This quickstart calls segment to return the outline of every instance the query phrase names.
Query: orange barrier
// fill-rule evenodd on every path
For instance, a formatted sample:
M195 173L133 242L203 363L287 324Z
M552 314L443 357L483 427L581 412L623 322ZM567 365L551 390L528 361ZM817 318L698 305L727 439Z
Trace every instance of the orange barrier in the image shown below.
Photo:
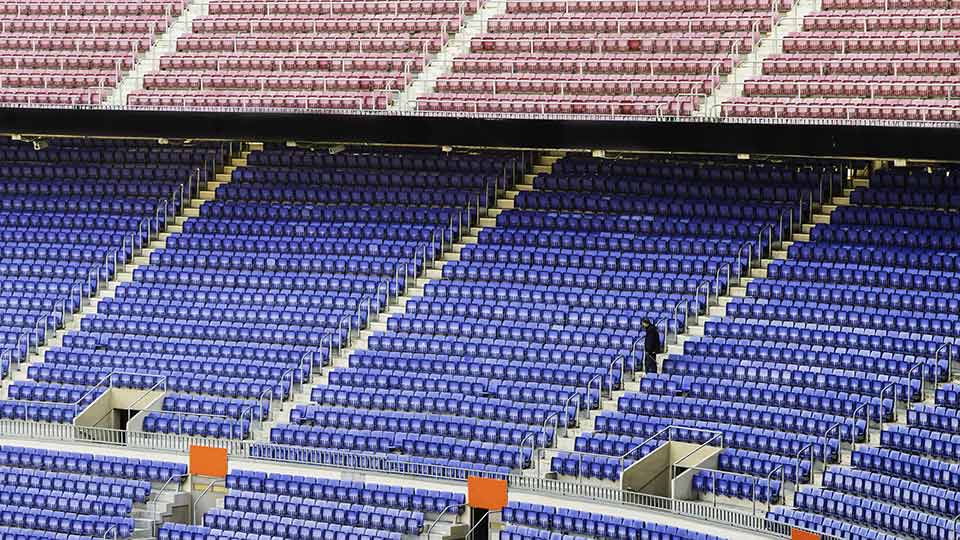
M197 446L191 446L189 457L189 470L191 475L197 475L224 478L227 474L227 450L224 448Z
M791 531L791 540L820 540L820 535L814 533L793 528Z
M507 484L506 480L491 479L472 476L468 478L468 505L472 507L494 511L500 510L507 505Z

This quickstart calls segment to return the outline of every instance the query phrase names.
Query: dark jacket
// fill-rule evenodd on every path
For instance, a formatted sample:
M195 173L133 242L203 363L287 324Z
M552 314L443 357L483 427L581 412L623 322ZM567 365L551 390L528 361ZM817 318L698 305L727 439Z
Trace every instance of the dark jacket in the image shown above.
M652 324L645 329L645 345L644 350L648 353L659 353L661 350L661 343L658 328Z

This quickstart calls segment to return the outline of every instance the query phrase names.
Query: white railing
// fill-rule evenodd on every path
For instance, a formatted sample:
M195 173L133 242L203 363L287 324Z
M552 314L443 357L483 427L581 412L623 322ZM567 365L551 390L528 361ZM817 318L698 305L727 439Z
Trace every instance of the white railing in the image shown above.
M866 114L884 111L897 111L914 117L901 120L887 120L880 122L889 125L909 125L910 121L929 122L941 122L946 125L955 125L960 124L960 120L946 121L941 118L933 118L933 113L940 115L947 111L955 117L960 118L960 100L955 107L933 105L920 100L914 105L882 105L841 102L831 103L818 103L812 97L807 104L802 100L798 100L779 102L754 102L756 106L770 110L774 113L766 118L770 121L774 121L784 119L783 111L790 110L795 112L790 116L795 116L803 109L815 106L821 109L831 109L835 111L840 111L840 115L834 114L830 119L834 120L858 120ZM748 105L752 102L730 102L715 105L712 114L726 118L730 117L729 109L739 106ZM810 119L810 123L831 124L828 119Z
M376 34L385 34L427 31L423 27L417 29L417 25L431 24L430 31L437 31L445 33L455 33L464 25L462 17L447 15L442 15L435 18L420 18L389 20L372 20L361 18L346 18L330 20L315 20L279 18L273 19L252 19L248 16L235 20L219 18L212 20L199 19L194 21L192 30L197 33L208 32L215 35L219 33L277 33L277 37L286 37L293 33L298 34L307 32L320 36L327 36L333 33L340 33L344 31L368 33L375 28ZM272 23L291 23L290 27L277 29ZM224 24L228 28L220 30L216 28L216 24Z
M488 58L475 56L458 58L452 61L433 61L437 63L450 65L450 76L489 76L507 73L513 74L534 73L559 76L576 74L601 76L609 72L599 69L600 61L593 59L561 58L551 59L540 59L520 58L510 55L509 59L499 56ZM696 63L703 62L708 63L710 76L718 77L722 74L730 73L734 67L732 58L713 60L701 56L690 58L677 58L668 60L658 57L636 58L632 55L629 57L618 57L614 59L601 61L611 65L611 71L631 75L641 75L637 70L622 70L626 66L645 66L643 75L672 77L681 76L707 76L706 72L686 72L682 73L668 72L658 73L656 66L674 66L688 61ZM497 71L491 72L467 69L482 63L497 63ZM528 66L545 66L542 71L535 69L518 69L517 65ZM565 66L557 71L556 66ZM566 69L567 66L574 68L573 70Z
M533 54L548 52L562 52L567 51L571 43L586 44L589 50L578 50L574 52L608 53L627 52L631 53L642 52L667 52L674 54L681 52L694 52L701 54L706 51L696 50L692 47L692 42L715 44L718 51L739 58L741 45L752 46L758 35L745 31L741 35L725 37L715 37L711 35L693 35L688 38L682 34L669 39L654 35L627 39L622 37L564 36L546 38L542 37L518 37L512 38L484 36L471 39L471 52L517 53L522 52ZM664 42L667 47L665 51L656 51L656 42ZM476 45L493 44L493 49L478 49ZM690 42L689 50L678 46L683 42ZM645 45L650 45L653 49L649 51L642 50ZM630 42L636 42L637 49Z
M902 20L923 21L936 21L938 26L935 30L941 31L952 30L951 25L960 25L960 17L950 14L946 15L934 13L927 13L917 12L905 14L890 15L886 14L860 14L852 15L848 12L838 14L827 11L808 15L807 19L815 25L817 21L842 21L838 28L830 28L828 24L821 28L807 28L808 24L803 25L805 30L814 31L859 30L866 32L876 29L894 31L898 30L913 31L931 30L925 23L924 28L874 28L882 21ZM856 28L849 28L851 22L855 24ZM946 20L949 24L946 28L944 24ZM872 22L874 27L870 26Z
M649 0L634 0L633 6L634 12L638 13L651 11L651 4L657 6L661 6L662 2L652 2ZM587 11L593 9L583 10L576 9L577 6L585 3L581 0L562 0L564 7L564 12L568 14ZM707 13L711 13L713 10L722 5L719 0L705 0L702 4ZM772 12L778 12L782 9L780 0L771 0L769 4L769 10ZM537 13L537 11L531 11L520 9L508 12L510 13ZM743 11L742 7L734 5L732 11ZM548 4L556 4L558 0L551 0ZM677 2L678 9L684 4L681 2ZM575 9L571 11L570 6L575 5Z
M779 58L773 57L761 62L745 61L741 65L752 66L752 75L782 76L809 75L809 73L798 72L794 73L781 71L783 66L813 66L820 76L850 76L854 75L868 77L898 76L903 75L903 64L921 65L928 62L932 64L953 66L960 71L960 59L945 58L941 60L925 58L904 58L858 57L850 56L845 58L823 57L817 57L807 60L791 54L791 58ZM879 67L884 67L890 72L886 73L878 73L858 71L863 64L873 64ZM929 75L929 72L921 72L915 69L907 71L906 75L915 76ZM775 67L779 69L768 71L767 67ZM847 69L840 70L840 66Z
M550 35L561 35L574 31L640 35L651 32L672 32L685 31L691 33L703 31L700 27L707 23L711 25L721 23L735 27L725 31L753 32L770 31L775 22L766 16L752 16L748 13L743 16L706 17L698 18L694 15L687 17L632 17L610 18L599 17L587 19L572 17L568 18L556 17L540 20L533 18L507 16L487 21L483 31L488 32L491 23L501 28L505 27L511 32L522 32L533 31ZM747 25L747 28L740 28L739 25ZM716 30L710 27L711 32Z
M658 510L688 518L708 521L746 530L767 533L774 537L790 538L792 527L743 510L689 501L684 501L591 484L517 474L483 473L470 469L409 461L388 454L374 454L328 449L296 447L243 441L175 435L164 435L61 424L50 424L0 419L0 438L69 442L184 454L194 445L225 448L232 459L327 467L374 473L414 476L439 480L464 481L468 476L479 474L505 479L512 489L568 498Z
M252 70L271 70L278 74L291 70L302 74L304 68L294 66L298 60L306 61L312 64L320 64L329 63L331 68L307 66L311 74L332 73L340 72L358 74L369 70L359 70L352 66L347 70L348 65L361 62L381 62L392 65L386 68L391 70L400 65L404 74L409 73L426 65L426 60L416 53L411 54L401 53L385 53L380 56L373 55L359 56L342 55L332 56L321 56L312 54L295 57L274 58L264 57L255 54L247 56L239 55L196 52L197 53L182 53L172 56L161 58L160 65L163 70L152 74L165 74L176 75L181 71L192 73L214 73L223 71L234 73L246 73ZM185 67L183 62L187 60L202 64L211 63L212 65ZM244 60L251 61L251 67L240 67L239 62ZM294 67L289 67L292 63Z
M387 8L371 12L371 14L392 14L396 16L407 13L414 14L421 13L423 9L414 4L410 4L396 0L365 0L361 2L343 2L331 1L311 2L307 4L297 4L295 8L290 9L291 4L280 3L281 9L277 9L278 3L260 0L253 1L237 1L236 4L261 5L265 7L264 15L278 15L301 14L319 15L358 14L368 13L367 9L372 6ZM469 13L468 7L477 12L482 6L484 0L457 0L457 12L461 17ZM309 6L310 10L306 12L299 10L303 6ZM228 15L230 14L218 10L217 14Z
M62 105L43 103L0 103L0 110L36 109L42 110L103 111L146 111L175 113L194 112L207 112L227 114L278 114L294 116L313 115L322 118L326 115L364 116L368 117L459 118L506 120L552 120L630 122L670 122L700 124L797 125L909 127L954 128L960 125L960 120L946 120L925 115L921 118L886 119L880 118L828 118L771 116L767 117L752 117L720 116L717 111L721 104L710 107L714 114L704 117L686 115L646 113L635 114L584 112L501 112L470 110L450 111L428 110L408 110L377 108L372 107L363 109L300 107L226 105L218 106L187 104L181 106L154 104L129 105L89 104ZM721 105L730 106L730 102Z
M507 94L520 98L524 95L540 96L542 94L588 98L602 95L613 98L642 97L659 97L674 98L680 94L695 94L704 92L703 87L709 83L719 85L719 77L714 81L710 81L708 76L696 79L672 80L669 75L659 79L647 80L609 79L602 75L568 79L564 79L559 76L551 78L543 77L513 77L479 74L470 74L465 76L448 76L438 79L426 79L421 81L436 86L438 93L450 92L454 93L465 92L465 97L469 99L471 95L466 92L489 92L494 95ZM603 88L603 84L615 87L616 92ZM448 84L458 87L450 90L441 89ZM624 89L628 92L618 93ZM660 89L653 87L659 85Z
M403 75L389 76L372 76L366 77L352 72L346 75L320 71L304 75L286 75L281 72L269 75L246 75L239 73L228 75L204 74L178 74L174 72L161 72L148 74L141 77L128 77L128 80L141 80L141 86L146 90L162 91L167 90L182 91L220 91L233 92L256 91L325 92L361 92L365 93L388 92L401 92L407 83ZM191 86L167 86L163 84L167 79L178 81L187 81ZM283 87L282 83L292 84L296 82L309 84L311 88L297 88ZM377 88L359 88L365 83L377 86ZM252 80L256 87L249 85Z
M717 88L733 88L741 90L743 97L806 98L872 99L883 98L917 99L919 105L925 105L924 99L955 99L960 96L960 82L919 82L907 80L901 81L887 81L881 78L870 80L868 76L860 80L822 79L791 79L792 75L765 75L764 77L740 82L721 82ZM934 92L941 91L944 95L916 98L900 97L907 87L919 89L930 89ZM845 87L858 91L858 95L844 95L829 94L819 91L824 87L835 87L841 90ZM773 85L778 85L782 88L793 87L790 93L767 94L763 92ZM753 86L753 92L747 94L747 86Z

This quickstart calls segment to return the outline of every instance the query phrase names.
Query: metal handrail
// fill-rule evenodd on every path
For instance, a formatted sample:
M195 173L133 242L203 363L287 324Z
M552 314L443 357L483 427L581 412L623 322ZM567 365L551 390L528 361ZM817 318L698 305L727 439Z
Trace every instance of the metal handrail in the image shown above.
M663 326L664 334L664 339L661 345L661 349L665 349L669 346L670 342L670 318L662 318L652 323L659 329L662 322ZM635 348L636 343L642 339L645 341L645 338L639 338L634 343L633 347ZM633 348L631 350L631 356L636 360L634 353L634 348ZM645 355L645 347L644 349L644 357Z
M352 315L348 315L341 318L337 326L337 335L339 340L342 333L343 327L343 322L346 321L347 323L347 331L346 342L349 344L352 339Z
M155 517L159 515L158 510L158 505L161 498L171 481L175 479L182 479L184 476L176 475L171 475L164 483L152 502L153 504L153 514ZM155 537L158 533L158 529L160 524L158 520L153 520L153 533Z
M896 422L897 418L898 384L895 382L890 382L882 388L879 393L880 404L880 408L878 412L878 425L882 428L884 420L883 413L883 406L884 396L889 388L893 390L892 415L892 420Z
M919 401L923 401L925 398L924 375L923 371L924 365L922 361L917 361L908 371L907 375L908 387L908 394L905 398L906 403L909 404L913 399L912 393L909 384L913 379L914 372L919 371L918 377L919 383Z
M531 452L531 460L536 459L535 455L535 447L536 443L535 436L532 432L523 438L519 446L519 461L520 469L524 469L525 467L523 451L525 449L526 443L528 439L530 440Z
M681 300L674 305L673 312L673 319L675 323L675 334L678 334L687 330L689 322L689 300ZM678 316L678 311L681 305L683 306L683 311L684 315L683 324L681 325ZM683 330L679 330L682 326Z
M165 199L159 199L157 205L155 212L156 230L158 231L158 235L161 230L166 230L167 224L167 217L169 217L169 202ZM160 215L161 217L160 211L162 207L164 219L161 220Z
M587 395L590 396L590 391L594 381L597 381L598 392L600 407L602 407L603 395L603 391L602 384L603 374L597 374L588 381L587 386ZM590 407L589 400L587 406Z
M558 432L560 428L560 418L559 413L555 412L547 416L544 420L541 431L546 437L547 431L547 425L552 418L554 421L554 435L549 442L549 444L545 443L545 446L549 446L552 447L555 442Z
M430 540L430 536L435 526L440 522L443 517L448 511L453 510L459 509L461 505L457 504L452 505L448 505L442 509L436 518L426 529L424 536L426 540Z
M47 330L49 325L50 314L46 314L37 318L35 323L33 332L36 340L36 347L40 347L47 342L46 341ZM41 322L43 322L43 325L41 329Z
M731 284L732 274L731 268L729 263L724 263L718 266L715 278L716 292L719 301L721 286L721 273L725 268L726 272L726 283L724 289L724 295L729 296Z
M737 256L737 271L738 283L744 277L743 273L742 254L745 247L747 250L747 267L748 271L753 265L752 258L753 260L753 246L752 241L747 241L738 249Z
M380 311L387 309L390 305L390 285L388 280L383 280L379 282L375 291L375 298L379 299L380 295L381 287L385 288L384 289L383 298L384 299L383 304L380 305Z
M237 434L237 439L242 439L246 438L243 431L243 418L245 413L249 413L248 416L248 422L252 430L254 424L254 420L253 416L254 406L250 405L240 411L239 417L236 425L238 433ZM233 436L233 430L231 426L230 433Z
M576 398L576 408L574 416L575 424L578 423L583 400L582 396L579 392L575 391L566 399L563 408L564 421L563 424L565 428L570 425L568 414L568 410L571 403ZM589 396L587 396L587 401L589 405Z
M267 386L261 393L257 401L260 408L260 421L264 422L264 417L265 413L267 422L272 419L273 407L264 407L264 403L270 404L274 398L273 386ZM265 397L269 394L269 401L264 401Z
M79 404L81 403L98 388L99 388L104 381L111 383L107 388L112 387L112 377L115 372L110 372L99 380L95 385L91 387L83 394L80 397L74 404L77 408L76 412L79 413Z
M289 368L282 372L278 380L278 384L280 384L280 389L281 393L283 392L282 383L284 379L288 373L290 374L291 386L285 397L284 395L281 394L281 401L293 400L296 389L295 377L297 368Z
M762 239L764 231L767 233L768 239L767 251L768 257L772 257L773 243L773 226L769 224L762 226L758 232L757 249L758 263L762 256L763 250Z
M302 379L304 377L303 372L303 363L309 356L310 360L306 363L308 363L309 368L305 377L306 382L308 383L312 382L313 372L313 368L315 360L315 351L308 351L302 355L301 359L298 365L298 370Z
M118 536L118 530L116 525L112 525L103 533L105 534L101 537L105 540L109 539L111 531L113 533L112 536L113 540L117 540Z
M607 372L608 378L608 386L612 394L614 389L614 385L613 370L619 360L621 377L620 382L623 384L626 372L625 367L625 355L619 355L609 364Z
M398 291L398 295L402 294L406 294L408 281L406 278L408 277L409 271L408 263L404 261L396 264L395 269L395 273L394 280ZM400 270L401 266L403 269L403 274L404 278L402 282L402 287L401 289ZM402 293L400 292L402 289Z
M865 440L869 443L870 431L870 418L869 403L863 403L856 408L851 415L852 424L851 431L851 452L855 450L857 441L856 432L856 421L858 413L863 410L865 414ZM882 412L882 401L880 405Z
M720 447L722 450L724 447L723 432L716 432L710 438L703 442L679 459L674 461L670 466L675 470L679 465L677 464L690 457L698 451L713 442L719 437Z
M940 379L940 357L941 351L946 350L947 368L947 375L946 380L948 381L952 380L952 374L953 370L952 361L952 345L949 343L945 343L936 349L935 354L935 361L937 373L937 383Z
M3 378L5 379L8 377L13 377L14 366L13 355L13 350L8 348L0 352L0 368L2 368L3 362L4 357L8 357L7 360L7 372Z
M193 505L191 509L191 524L196 526L197 520L196 507L199 502L203 500L212 487L223 482L225 486L225 481L222 479L217 479L210 482L203 491L198 498L192 501Z
M155 383L155 384L145 391L132 403L126 408L133 409L134 405L138 404L140 401L152 392L156 391L162 385L164 392L167 388L167 376L160 376L160 380ZM116 372L112 372L111 375L112 375ZM112 377L111 379L111 386L112 384Z
M371 297L365 295L358 300L356 309L357 311L357 328L358 338L361 330L371 324L372 308L372 304ZM366 312L367 316L365 321L361 318L362 308L365 302L366 304Z
M502 512L499 510L490 510L480 518L477 522L465 535L464 540L470 540L474 532L483 522L485 520L489 521L489 516L493 513L497 513Z
M326 331L320 340L319 346L321 350L325 339L328 340L328 355L327 359L331 364L333 361L333 335L332 331ZM337 348L339 353L340 347L338 342Z
M826 470L826 466L829 461L829 435L831 431L835 430L837 431L838 451L838 456L842 451L842 424L838 422L827 428L822 435L823 439L822 445L823 453L822 455L824 463L824 473Z
M709 309L711 305L711 284L709 280L704 280L695 288L694 295L695 300L700 293L702 289L705 285L704 297L704 310L705 314L709 315Z
M780 472L780 478L781 490L786 490L785 473L784 464L779 464L768 473L766 477L767 485L767 513L771 510L772 503L771 498L771 490L770 488L772 475L779 470ZM780 495L785 499L785 493ZM757 494L754 493L754 499Z
M675 427L671 425L660 430L648 437L639 444L632 447L622 454L619 459L620 471L624 470L624 460L635 451L640 449L650 442L660 438L660 435L666 432L668 433L668 441L672 441L672 431Z
M814 470L815 466L815 456L813 443L809 443L800 448L795 457L797 461L797 466L795 470L795 485L799 486L801 484L800 480L802 459L801 456L803 452L809 450L810 460L810 480L813 480L815 472Z

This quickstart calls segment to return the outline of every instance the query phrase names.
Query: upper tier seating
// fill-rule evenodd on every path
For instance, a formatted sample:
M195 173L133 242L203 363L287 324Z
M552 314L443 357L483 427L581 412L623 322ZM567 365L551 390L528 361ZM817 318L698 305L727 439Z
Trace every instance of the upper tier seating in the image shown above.
M824 0L822 10L804 17L801 30L790 34L783 40L783 51L766 59L757 73L743 84L743 97L725 103L721 110L725 116L754 117L960 121L960 79L957 75L960 67L960 9L950 3L901 0L886 2L851 0Z
M31 0L24 2L6 2L0 5L0 104L41 105L100 105L123 77L188 4L185 0L108 0L51 2L47 0Z
M433 0L425 2L390 0L367 2L339 2L328 0L288 3L259 0L244 3L233 0L211 0L209 14L195 19L191 32L177 40L177 53L162 57L158 71L145 76L144 89L129 96L128 103L133 106L224 107L317 109L384 109L395 102L396 97L481 5L477 0Z
M497 113L543 113L621 115L691 115L738 64L742 55L749 54L762 33L768 32L782 13L790 9L791 1L777 2L754 0L717 1L703 0L610 0L578 2L527 0L508 3L506 14L495 16L488 23L484 33L472 40L469 52L454 59L453 73L437 79L435 92L418 99L419 110Z
M328 538L332 540L396 540L420 535L435 520L443 515L448 519L460 515L465 507L465 497L460 494L374 484L235 470L226 477L229 492L224 499L222 508L210 509L203 517L203 526L195 526L167 523L160 528L158 539L163 540L207 540L223 538L237 538L238 534L256 534L260 538L281 538L309 540L316 538Z
M62 346L49 349L41 363L29 367L31 393L58 396L65 389L90 387L112 372L119 372L113 386L147 389L165 380L163 411L145 414L144 431L246 439L257 422L270 417L269 400L287 399L293 386L309 380L314 368L326 364L331 348L339 348L407 285L469 221L514 164L513 155L470 155L384 151L328 153L268 149L250 154L248 166L233 170L232 181L217 188L216 199L200 207L200 216L186 221L182 231L168 237L165 248L151 253L150 264L137 268L131 282L120 285L113 297L100 301L96 313L82 318L80 330L64 335Z
M753 246L766 227L789 213L795 199L821 187L819 172L747 167L566 158L554 165L555 173L538 175L531 191L520 191L512 209L496 215L497 227L479 231L478 242L461 250L458 260L445 263L441 278L426 284L423 296L409 301L404 314L389 318L386 330L370 336L366 349L351 354L348 367L331 370L327 384L313 389L313 404L293 408L289 424L275 427L270 438L277 443L341 449L350 442L357 451L389 452L451 460L458 466L500 470L529 467L532 448L552 447L556 432L575 423L577 410L596 406L600 389L620 388L622 374L637 370L636 342L642 335L640 320L646 316L674 334L684 323L684 300L690 312L704 311L703 294L722 288L738 273L737 258L747 243ZM743 187L744 178L756 178L756 185Z
M132 514L135 504L146 502L151 495L151 482L164 483L172 478L177 479L187 475L186 465L146 460L98 456L68 452L60 452L24 447L0 446L0 530L0 535L6 538L34 538L46 540L62 539L91 540L95 538L129 538L133 536L135 524Z
M183 148L170 148L142 142L95 140L52 139L46 149L36 150L28 143L0 140L0 292L0 371L6 373L11 360L19 361L30 348L44 342L49 331L62 326L67 315L80 309L81 299L93 293L98 283L110 279L133 256L135 247L142 247L180 206L181 186L194 177L198 166L211 174L214 161L225 158L218 145ZM2 412L5 418L36 418L65 414L64 421L72 420L73 411L53 411L41 405L34 408L20 407ZM64 387L49 395L33 394L26 400L74 403L86 392ZM20 383L10 386L11 394L20 390Z

